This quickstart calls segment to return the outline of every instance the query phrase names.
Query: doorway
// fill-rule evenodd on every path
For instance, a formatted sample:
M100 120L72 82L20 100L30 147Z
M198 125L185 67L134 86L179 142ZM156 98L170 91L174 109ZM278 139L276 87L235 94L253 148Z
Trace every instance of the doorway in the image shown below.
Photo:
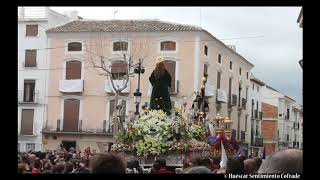
M62 141L62 145L68 152L71 147L76 148L76 141Z

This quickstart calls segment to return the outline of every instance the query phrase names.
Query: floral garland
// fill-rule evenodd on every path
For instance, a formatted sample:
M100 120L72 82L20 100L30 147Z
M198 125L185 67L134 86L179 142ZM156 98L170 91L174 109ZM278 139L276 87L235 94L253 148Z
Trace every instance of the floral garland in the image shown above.
M187 125L179 112L178 112L175 120L173 120L165 113L161 110L151 110L146 114L139 118L138 120L128 127L127 131L123 131L119 133L116 137L118 143L113 145L112 146L111 150L117 152L136 152L138 156L158 155L167 153L169 151L177 151L181 152L192 151L201 151L210 149L210 145L205 142L199 142L204 140L206 132L202 127L195 124L192 124L190 128L186 128ZM180 130L179 132L182 137L182 141L176 142L174 138L176 134L175 125L178 125Z

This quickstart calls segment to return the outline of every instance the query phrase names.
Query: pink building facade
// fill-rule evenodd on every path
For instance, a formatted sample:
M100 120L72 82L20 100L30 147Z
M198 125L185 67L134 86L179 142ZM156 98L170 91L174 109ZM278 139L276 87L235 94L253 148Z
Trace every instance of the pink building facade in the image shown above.
M250 125L246 125L247 105L246 101L248 92L247 88L250 84L250 71L253 65L233 50L215 38L208 32L198 27L171 23L154 20L123 21L75 21L47 31L49 51L48 55L50 64L48 100L48 118L43 133L43 138L46 142L43 149L56 149L62 143L68 146L74 146L82 150L89 146L98 152L110 150L110 146L114 141L110 126L110 122L113 110L114 96L110 87L110 83L107 76L102 76L91 62L99 62L101 57L108 59L110 64L125 54L133 56L136 63L139 58L144 58L143 65L145 69L145 73L141 75L141 82L140 89L142 96L140 110L142 114L141 105L149 103L151 92L151 86L148 79L155 66L156 57L163 56L173 78L174 87L171 97L172 104L176 107L186 104L186 116L195 97L194 92L200 90L202 76L206 72L208 74L207 93L210 104L209 120L213 120L218 110L222 116L229 116L234 122L231 128L235 130L234 134L240 141L243 131L250 131ZM127 88L121 93L120 100L125 106L126 118L135 111L135 106L133 93L137 90L137 75L131 77ZM218 89L223 90L224 98L217 100ZM120 51L116 45L123 42L125 48ZM251 137L244 135L243 143ZM231 104L232 98L237 100L236 104ZM217 104L221 104L221 108L216 108Z

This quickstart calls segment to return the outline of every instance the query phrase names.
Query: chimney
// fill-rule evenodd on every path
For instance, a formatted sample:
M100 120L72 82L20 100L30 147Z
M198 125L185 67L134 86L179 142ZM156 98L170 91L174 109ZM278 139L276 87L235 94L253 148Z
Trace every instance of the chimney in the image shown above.
M236 52L236 46L234 45L228 45L229 48Z

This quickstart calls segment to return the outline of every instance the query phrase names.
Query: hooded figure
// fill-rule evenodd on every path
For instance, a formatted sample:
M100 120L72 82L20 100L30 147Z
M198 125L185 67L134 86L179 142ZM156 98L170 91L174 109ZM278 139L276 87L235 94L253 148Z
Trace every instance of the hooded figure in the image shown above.
M164 61L163 57L158 57L157 60L156 67L149 78L149 80L152 86L152 91L150 103L150 109L153 110L162 110L169 115L171 114L170 109L171 111L171 103L169 91L169 87L171 87L171 77L169 73L166 69L164 65Z

